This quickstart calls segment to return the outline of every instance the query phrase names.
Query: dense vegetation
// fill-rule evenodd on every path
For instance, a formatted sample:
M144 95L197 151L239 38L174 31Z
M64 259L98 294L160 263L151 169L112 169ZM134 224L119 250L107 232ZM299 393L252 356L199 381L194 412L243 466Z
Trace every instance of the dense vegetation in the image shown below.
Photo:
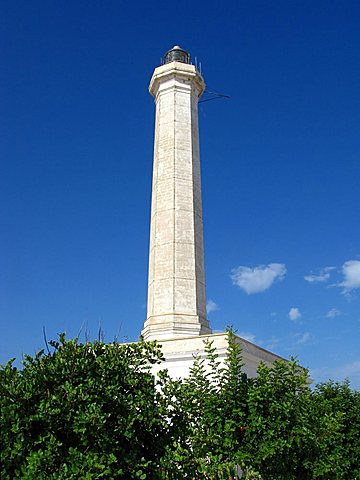
M50 342L53 351L42 351L33 357L25 356L21 369L14 368L12 360L0 370L1 414L1 476L2 480L23 479L127 479L230 479L235 478L283 480L302 479L354 480L360 478L360 393L350 389L347 381L341 384L330 382L311 388L307 371L301 368L295 360L275 363L272 368L260 364L257 379L249 379L242 371L241 351L230 330L227 366L223 369L210 342L206 345L208 369L203 359L195 359L190 379L173 382L164 371L156 379L150 374L151 365L162 360L161 351L156 343L141 343L124 345L68 340L62 334L57 342Z

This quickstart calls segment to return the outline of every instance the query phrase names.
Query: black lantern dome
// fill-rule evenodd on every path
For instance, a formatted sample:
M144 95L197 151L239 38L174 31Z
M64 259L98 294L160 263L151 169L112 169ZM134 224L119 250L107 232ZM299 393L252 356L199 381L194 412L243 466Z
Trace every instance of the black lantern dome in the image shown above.
M163 64L169 63L175 61L188 64L190 63L190 54L181 48L181 47L177 45L165 53L163 60Z

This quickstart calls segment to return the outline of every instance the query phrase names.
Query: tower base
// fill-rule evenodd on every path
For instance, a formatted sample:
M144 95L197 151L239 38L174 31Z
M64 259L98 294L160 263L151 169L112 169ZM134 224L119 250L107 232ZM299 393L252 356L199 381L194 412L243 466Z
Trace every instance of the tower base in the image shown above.
M144 328L141 333L145 341L159 340L159 341L177 338L195 337L212 334L207 320L197 315L184 315L170 314L168 315L161 315L149 317L144 324Z

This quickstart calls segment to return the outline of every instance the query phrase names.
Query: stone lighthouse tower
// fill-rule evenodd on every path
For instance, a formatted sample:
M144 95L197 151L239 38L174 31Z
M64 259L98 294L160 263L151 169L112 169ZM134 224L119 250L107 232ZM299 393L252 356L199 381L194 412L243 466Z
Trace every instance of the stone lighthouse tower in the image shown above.
M142 334L145 340L163 340L182 337L196 336L211 333L206 316L206 308L203 231L198 123L198 101L204 90L205 86L202 76L191 62L189 54L177 45L165 54L163 64L154 70L149 89L155 100L156 110L152 195L149 262L147 319Z

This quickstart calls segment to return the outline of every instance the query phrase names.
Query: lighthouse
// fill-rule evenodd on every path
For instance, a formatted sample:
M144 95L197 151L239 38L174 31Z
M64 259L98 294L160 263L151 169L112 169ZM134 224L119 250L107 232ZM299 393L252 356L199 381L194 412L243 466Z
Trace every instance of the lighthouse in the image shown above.
M148 284L147 316L142 333L144 340L159 340L211 334L206 314L203 228L198 117L198 102L205 88L204 80L195 66L190 63L190 54L177 45L164 55L162 66L156 67L150 82L149 91L154 98L156 108L150 234Z
M158 340L164 356L163 362L151 366L154 375L165 367L173 378L184 378L188 376L196 356L206 360L206 346L209 342L216 350L220 364L226 369L228 342L227 333L212 333L206 315L206 305L204 259L198 116L198 102L205 88L204 80L195 66L191 64L189 53L176 45L164 55L162 65L156 68L150 82L149 90L154 98L156 107L150 236L147 317L141 334L145 341ZM255 378L260 361L270 365L280 357L236 335L234 340L240 345L244 364L242 371Z

